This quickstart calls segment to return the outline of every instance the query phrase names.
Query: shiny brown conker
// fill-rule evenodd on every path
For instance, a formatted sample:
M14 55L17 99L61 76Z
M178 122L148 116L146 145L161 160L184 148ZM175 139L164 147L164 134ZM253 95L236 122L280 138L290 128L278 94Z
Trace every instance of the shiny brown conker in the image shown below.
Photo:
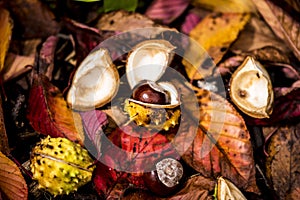
M143 178L144 181L148 189L155 194L159 196L164 197L168 196L176 192L180 189L183 184L185 173L183 166L178 160L171 158L165 158L155 164L154 170L153 171L144 173Z
M147 81L140 84L140 85L133 90L133 96L132 94L133 99L146 103L154 104L158 104L162 105L170 103L169 102L168 94L157 84L155 82L149 81Z

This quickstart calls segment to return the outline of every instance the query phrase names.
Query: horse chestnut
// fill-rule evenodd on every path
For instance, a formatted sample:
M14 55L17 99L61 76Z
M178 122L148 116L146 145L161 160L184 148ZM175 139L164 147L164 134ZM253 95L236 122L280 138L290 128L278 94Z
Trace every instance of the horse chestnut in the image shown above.
M150 172L148 172L144 173L143 178L147 188L155 194L162 197L168 196L176 192L180 187L181 186L184 179L184 170L183 166L180 162L175 159L171 158L166 158L156 163L155 168L155 169Z
M169 102L168 94L163 89L163 88L154 82L150 81L145 81L147 82L144 82L134 89L133 94L133 99L146 103L156 104L165 105L163 104L168 104Z

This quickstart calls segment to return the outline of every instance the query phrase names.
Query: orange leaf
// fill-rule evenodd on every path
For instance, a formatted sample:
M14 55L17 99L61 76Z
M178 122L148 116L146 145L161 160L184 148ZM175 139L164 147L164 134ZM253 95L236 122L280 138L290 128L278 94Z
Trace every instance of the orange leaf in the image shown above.
M188 118L181 126L187 126L181 130L189 133L187 134L181 134L182 138L178 137L176 143L188 143L185 141L190 141L192 132L196 132L196 135L193 140L187 151L183 152L183 159L196 170L206 177L216 178L220 176L227 178L240 188L250 192L258 192L255 175L255 165L253 157L253 151L250 139L250 135L247 129L243 119L233 107L232 105L220 96L203 89L195 88L197 97L199 102L200 114L186 107L192 115L191 119L199 118L199 127L191 127Z
M0 153L0 189L8 198L9 199L16 200L14 199L22 200L26 200L28 197L28 192L27 185L24 178L21 173L21 172L15 163L8 158L1 152Z
M45 135L49 135L52 137L63 137L67 138L72 141L77 142L83 145L84 137L83 129L80 118L79 114L72 112L72 110L68 108L66 102L63 97L59 89L53 85L51 83L47 77L41 74L37 75L38 74L34 75L34 79L32 87L30 91L28 107L28 112L27 116L33 128L38 132Z

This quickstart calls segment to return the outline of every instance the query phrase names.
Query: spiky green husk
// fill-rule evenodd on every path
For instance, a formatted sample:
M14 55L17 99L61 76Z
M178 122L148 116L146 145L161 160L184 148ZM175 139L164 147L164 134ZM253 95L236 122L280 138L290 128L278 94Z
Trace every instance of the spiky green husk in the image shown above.
M33 148L31 158L31 170L33 174L33 179L39 181L39 187L45 189L55 196L63 194L68 194L74 191L91 180L93 169L96 167L92 166L93 160L89 155L87 150L83 148L79 145L65 138L52 138L48 136Z
M124 109L128 114L131 120L135 121L137 125L155 129L162 129L166 131L170 128L175 127L178 123L180 115L180 108L178 107L173 109L161 108L150 108L127 100L126 102L125 100L125 105Z

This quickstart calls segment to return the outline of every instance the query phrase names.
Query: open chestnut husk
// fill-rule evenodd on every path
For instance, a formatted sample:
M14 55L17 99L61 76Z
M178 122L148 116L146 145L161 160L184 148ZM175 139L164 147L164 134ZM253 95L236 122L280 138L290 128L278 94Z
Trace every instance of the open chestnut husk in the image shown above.
M152 171L144 173L143 175L143 179L148 189L155 194L161 197L165 197L173 194L178 191L182 186L186 177L184 168L180 161L177 160L173 158L164 158L155 164Z

